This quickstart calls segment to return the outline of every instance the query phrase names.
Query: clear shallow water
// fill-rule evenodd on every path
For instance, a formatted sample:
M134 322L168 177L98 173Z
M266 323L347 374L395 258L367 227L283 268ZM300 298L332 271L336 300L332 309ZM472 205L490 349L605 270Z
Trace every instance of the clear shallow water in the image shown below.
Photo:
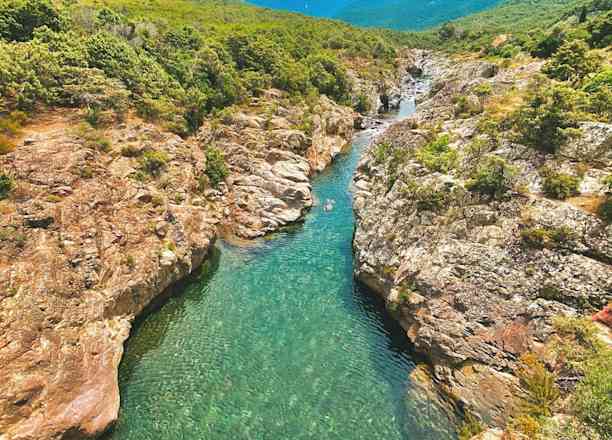
M324 212L321 204L313 209L302 224L246 249L220 243L202 273L186 284L156 312L137 323L129 340L119 373L122 404L119 422L109 437L113 440L160 439L268 439L272 440L317 439L380 439L441 440L455 438L448 422L434 406L412 389L408 374L413 366L402 330L385 314L383 303L353 280L351 241L354 227L349 188L353 172L363 149L373 132L362 132L356 136L352 149L340 157L330 169L315 178L314 189L318 201L336 200L334 211ZM405 106L400 115L411 111Z

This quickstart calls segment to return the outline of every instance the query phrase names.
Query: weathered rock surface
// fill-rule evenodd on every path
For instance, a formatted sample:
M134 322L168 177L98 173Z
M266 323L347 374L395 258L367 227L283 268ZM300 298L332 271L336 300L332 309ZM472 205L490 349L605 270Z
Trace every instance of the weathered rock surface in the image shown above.
M355 179L354 205L357 221L354 243L357 277L383 296L404 328L415 349L430 365L432 377L444 395L452 398L459 409L469 410L493 425L502 425L513 409L514 396L520 393L515 373L521 354L540 351L553 331L552 320L554 316L591 313L602 308L612 299L612 226L607 225L577 200L553 200L542 196L542 180L537 171L546 162L561 170L575 174L578 161L589 164L582 182L582 198L597 199L603 195L601 178L612 171L612 163L606 155L611 151L612 126L600 123L582 123L582 136L569 144L554 158L505 140L485 154L501 156L517 169L517 186L522 186L521 191L510 192L500 200L491 200L465 189L466 180L476 161L471 143L477 135L475 128L481 115L457 115L456 97L469 96L475 86L488 82L495 94L502 94L511 87L523 88L540 65L536 63L498 72L480 61L454 63L426 52L416 66L433 79L431 95L423 96L416 115L389 128L378 141L389 145L397 153L382 159L373 144L360 164ZM446 173L432 172L416 159L414 152L431 138L431 129L438 125L451 136L451 148L458 152L458 165ZM521 237L521 231L527 228L570 231L569 236L553 246L529 249ZM443 197L442 207L428 205L425 192Z
M202 151L176 136L137 121L128 122L103 134L110 142L111 147L96 140L91 146L75 127L78 122L58 114L27 130L36 133L13 152L0 158L0 167L14 176L17 186L9 200L0 201L0 366L0 439L53 439L96 435L116 419L119 406L117 370L132 319L168 286L187 275L202 262L213 242L220 215L214 204L203 202L192 190L205 163ZM159 177L131 178L140 172L140 159L123 157L119 150L130 145L166 152L168 161Z
M291 104L280 92L271 92L272 96L267 96L247 109L241 109L219 121L208 121L198 133L198 141L203 145L214 145L223 151L230 167L231 175L228 180L230 196L227 223L234 233L242 238L254 238L276 230L301 219L305 213L313 204L310 180L314 173L321 171L344 149L349 145L352 137L355 116L352 110L336 104L324 96L310 109Z

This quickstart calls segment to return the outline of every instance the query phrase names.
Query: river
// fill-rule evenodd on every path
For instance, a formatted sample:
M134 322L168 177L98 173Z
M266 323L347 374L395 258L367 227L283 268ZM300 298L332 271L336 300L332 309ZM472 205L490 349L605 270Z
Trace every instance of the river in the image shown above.
M377 439L442 440L455 438L452 427L436 406L413 387L408 374L414 367L403 331L386 313L382 301L353 280L351 243L354 225L350 191L351 178L363 150L377 132L371 129L356 134L352 147L314 180L313 189L319 202L306 217L304 223L243 248L218 242L211 258L197 275L182 285L160 309L135 323L119 372L122 406L117 426L109 437L114 440L245 439L295 440L300 439ZM409 115L414 109L414 102L408 99L392 120ZM324 200L336 201L332 211L323 210Z

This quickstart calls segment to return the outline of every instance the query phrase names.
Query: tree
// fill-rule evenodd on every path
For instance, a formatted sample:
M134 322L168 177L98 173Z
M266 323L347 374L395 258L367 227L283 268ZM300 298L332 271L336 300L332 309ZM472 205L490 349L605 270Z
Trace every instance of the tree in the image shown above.
M576 83L580 82L585 76L596 71L599 65L597 57L589 52L589 48L586 43L580 40L572 40L561 45L549 62L545 65L543 70L549 77L563 81L570 81Z
M575 92L569 87L558 85L550 87L546 84L536 84L536 89L529 101L515 112L512 118L513 126L518 135L516 141L548 153L555 153L572 135L572 129L578 128L578 122L575 113Z
M324 94L340 103L346 103L350 98L351 87L346 70L335 58L330 55L324 54L318 54L312 56L307 59L306 63L310 68L310 80L314 87L318 89L320 93Z
M612 11L609 11L596 17L589 22L587 28L591 35L588 42L594 47L600 47L602 48L612 44Z

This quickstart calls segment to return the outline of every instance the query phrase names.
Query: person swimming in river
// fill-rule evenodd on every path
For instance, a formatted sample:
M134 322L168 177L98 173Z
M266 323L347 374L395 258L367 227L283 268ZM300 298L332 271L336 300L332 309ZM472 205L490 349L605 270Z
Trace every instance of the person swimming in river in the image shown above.
M330 212L334 209L335 201L336 200L330 199L326 199L323 209L326 212Z

